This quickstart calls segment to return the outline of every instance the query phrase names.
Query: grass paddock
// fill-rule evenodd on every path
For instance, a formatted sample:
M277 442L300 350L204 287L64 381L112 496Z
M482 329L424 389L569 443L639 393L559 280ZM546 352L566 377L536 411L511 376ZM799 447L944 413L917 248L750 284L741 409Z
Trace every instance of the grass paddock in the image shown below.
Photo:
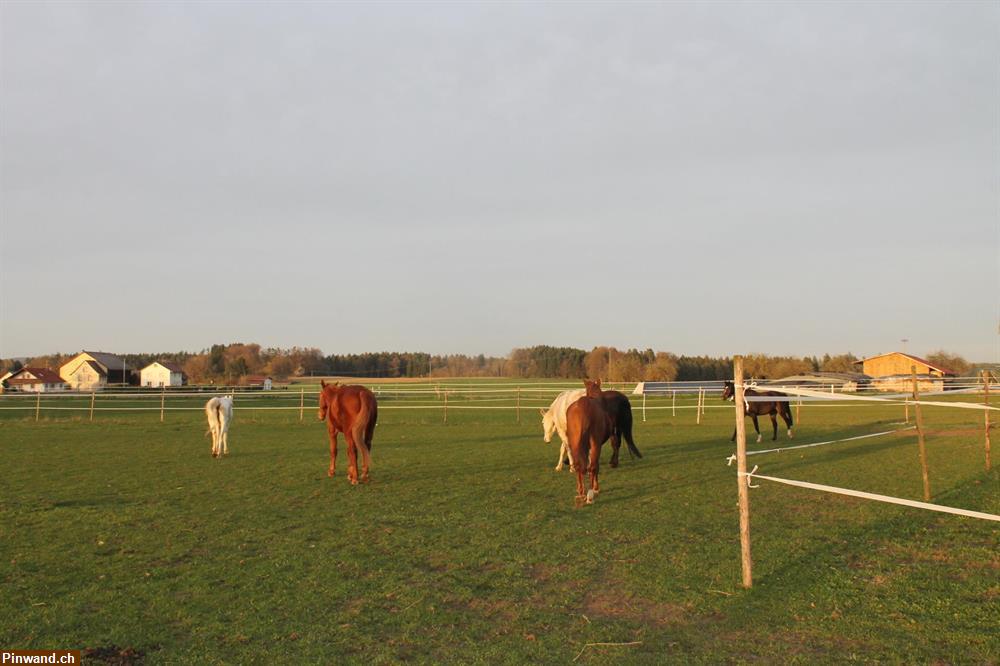
M230 457L212 460L202 414L177 411L161 424L157 413L101 414L92 423L83 418L5 417L0 423L0 564L5 599L0 608L0 647L24 649L91 649L90 661L241 663L447 662L482 663L844 662L849 661L996 663L1000 660L1000 533L997 524L761 482L750 494L755 587L741 589L735 468L729 466L732 407L710 409L699 426L692 411L648 411L646 423L634 398L636 440L644 458L632 461L623 446L619 469L602 466L602 491L595 505L574 509L575 482L568 472L555 473L556 444L543 444L536 411L524 410L520 426L509 411L452 411L443 425L440 413L383 409L373 448L372 484L352 488L346 480L346 447L342 441L337 476L329 480L326 434L311 403L301 424L297 412L238 411L230 435ZM915 499L923 495L915 435L911 432L750 458L765 474ZM984 470L981 412L924 408L933 502L1000 515L1000 477ZM801 444L899 428L902 408L805 406L791 443L779 426L780 443ZM773 447L768 437L750 450Z

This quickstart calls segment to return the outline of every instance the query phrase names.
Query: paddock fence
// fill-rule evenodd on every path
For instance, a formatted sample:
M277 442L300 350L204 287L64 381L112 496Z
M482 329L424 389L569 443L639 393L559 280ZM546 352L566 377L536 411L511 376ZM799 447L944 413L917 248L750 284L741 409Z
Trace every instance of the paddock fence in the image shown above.
M172 387L164 389L120 388L97 391L0 392L0 418L75 418L91 421L106 414L156 413L164 423L172 413L200 411L211 395L234 395L234 407L237 411L288 412L304 421L307 410L316 410L320 388L318 384L286 386L267 391L242 387L208 386ZM406 410L438 412L445 423L449 412L471 410L508 412L517 422L540 409L546 409L560 392L582 387L579 382L478 383L441 381L420 383L371 383L365 384L377 397L380 410ZM645 422L648 412L670 412L671 416L693 412L690 418L700 424L707 410L732 409L732 404L720 400L724 381L707 380L687 382L659 382L645 389L642 383L606 383L603 388L621 391L631 399L634 413ZM904 421L908 423L912 396L901 393L877 393L869 391L844 391L837 384L821 385L815 383L792 385L761 382L746 384L761 390L782 390L786 397L746 398L747 403L759 400L785 400L794 405L798 422L803 406L822 409L897 404L904 409ZM944 398L940 403L924 402L949 406L961 395L999 389L998 385L985 385L972 377L956 379L943 391L921 394L926 398L932 396Z
M824 392L808 386L761 385L743 378L742 358L737 356L734 360L734 402L736 425L736 451L727 458L727 465L737 462L737 476L742 578L744 587L752 588L752 558L750 534L750 502L749 489L759 487L752 482L760 480L812 490L1000 523L1000 516L976 510L940 505L931 502L931 476L926 453L925 432L921 409L928 406L979 411L983 414L984 467L987 473L992 469L991 454L991 415L1000 409L990 402L990 394L996 390L995 378L984 372L980 378L964 378L962 382L946 391L921 393L915 367L912 371L912 389L911 393L881 394ZM881 437L910 431L916 435L923 486L923 501L890 496L795 479L780 478L758 472L759 464L748 471L747 457L754 455L772 454ZM897 424L905 427L837 439L762 450L747 451L745 417L751 403L761 401L785 401L789 402L822 401L843 406L904 405L907 421ZM744 395L749 388L779 391L785 395L762 397ZM974 394L982 395L982 403L963 400L926 399L943 397L966 398ZM909 410L913 408L914 424L909 426Z

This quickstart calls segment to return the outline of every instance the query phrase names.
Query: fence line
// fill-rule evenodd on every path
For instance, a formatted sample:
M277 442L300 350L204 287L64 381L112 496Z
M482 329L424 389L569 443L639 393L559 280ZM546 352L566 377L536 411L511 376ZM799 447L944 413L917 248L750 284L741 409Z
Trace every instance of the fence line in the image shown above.
M970 517L1000 522L1000 515L991 514L900 498L807 482L773 477L756 473L757 466L750 472L741 473L747 480L748 485L754 479L762 479L788 485L877 501Z

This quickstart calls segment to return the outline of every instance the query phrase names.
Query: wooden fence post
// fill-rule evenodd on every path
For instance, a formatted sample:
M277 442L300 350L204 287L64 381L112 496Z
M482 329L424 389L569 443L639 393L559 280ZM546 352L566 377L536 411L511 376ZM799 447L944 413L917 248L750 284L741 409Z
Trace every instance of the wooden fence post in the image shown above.
M520 400L521 390L520 386L517 387L516 408L516 418L517 424L521 424L520 409Z
M929 478L929 473L927 463L922 417L919 401L919 390L915 365L911 365L911 370L913 389L913 396L918 444L923 483L923 487L924 501L929 502L931 498Z
M701 417L702 393L702 388L699 386L697 398L696 413L696 424L700 425L701 421Z
M39 421L40 413L41 391L36 391L36 407L35 422Z
M990 410L984 410L985 416L985 467L987 471L991 471L991 449L990 430L991 426L990 419ZM989 376L988 371L984 370L982 374L984 386L984 405L989 406Z
M448 390L446 389L444 393L443 422L445 424L447 424L447 418L448 396Z
M801 414L802 398L803 397L799 396L797 401L796 408L796 416L795 418L797 425L801 426Z
M96 392L92 391L89 416L89 421L91 422L93 421L95 401L96 399Z
M907 424L909 423L909 399L904 398L904 423Z
M644 391L643 393L643 403L642 410L643 418L643 422L646 422L646 395Z
M165 387L161 393L161 405L160 422L162 423L164 422L165 402Z
M304 387L300 387L300 415L299 419L300 423L303 421L304 413Z
M672 389L672 416L676 417L676 389Z
M750 512L749 501L746 452L746 433L744 411L743 363L742 356L734 356L734 376L735 394L734 398L737 439L737 469L741 555L742 586L749 589L752 585L752 566L750 532Z

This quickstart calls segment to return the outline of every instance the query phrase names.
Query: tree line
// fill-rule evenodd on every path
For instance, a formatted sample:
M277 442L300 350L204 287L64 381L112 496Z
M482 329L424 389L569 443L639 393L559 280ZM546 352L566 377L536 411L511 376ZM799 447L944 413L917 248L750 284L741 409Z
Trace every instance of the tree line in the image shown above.
M325 355L317 348L264 348L254 343L214 344L201 352L175 352L121 355L129 368L136 371L154 361L166 361L181 367L191 383L239 384L249 376L264 375L279 380L308 376L338 376L371 378L486 377L573 379L587 377L616 382L651 381L695 381L727 379L732 376L732 357L686 356L648 348L620 350L614 347L598 346L590 350L542 345L514 349L505 357L458 355L436 355L420 352L387 352ZM846 354L798 357L751 354L744 356L744 368L748 376L773 379L810 372L858 372L857 356ZM52 354L23 361L10 359L0 361L3 372L26 365L57 369L76 354ZM927 360L951 369L961 376L971 367L962 357L941 350L928 355Z

